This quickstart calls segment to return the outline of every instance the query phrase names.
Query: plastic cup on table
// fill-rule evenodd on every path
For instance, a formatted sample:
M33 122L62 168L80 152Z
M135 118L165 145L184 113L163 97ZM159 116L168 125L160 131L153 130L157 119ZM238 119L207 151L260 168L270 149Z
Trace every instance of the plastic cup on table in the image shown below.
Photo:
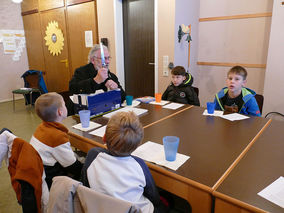
M126 98L126 105L131 106L132 105L133 97L134 96L127 95Z
M155 93L155 101L159 103L161 102L162 94L160 93Z
M80 110L79 113L80 121L83 129L84 128L88 128L90 124L90 110Z
M214 102L207 102L207 110L208 114L214 114L215 104Z
M179 142L179 138L175 136L166 136L164 137L163 138L163 142L165 154L165 157L167 161L175 161L176 159L176 155L178 150Z

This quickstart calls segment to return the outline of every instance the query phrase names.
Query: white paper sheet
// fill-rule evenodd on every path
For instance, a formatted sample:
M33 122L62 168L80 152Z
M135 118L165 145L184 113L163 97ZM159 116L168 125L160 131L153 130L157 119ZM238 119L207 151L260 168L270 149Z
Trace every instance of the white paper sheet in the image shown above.
M134 107L138 106L141 102L136 100L134 100L133 99L132 104L131 106L127 106L126 103L126 101L124 101L121 105L121 106L126 107Z
M284 208L284 177L281 176L271 184L258 193L258 195L281 207Z
M103 127L97 129L91 132L89 132L89 134L101 137L103 137L105 133L106 127L107 126L103 126Z
M205 111L204 110L203 115L212 116L218 116L216 117L223 115L223 111L214 110L214 113L213 114L209 114L206 108Z
M228 120L232 121L241 120L247 119L250 117L243 115L242 115L238 113L234 113L230 114L224 115L219 116L221 117Z
M90 123L89 127L85 128L82 127L81 123L77 124L73 126L72 127L76 129L78 129L82 131L88 131L99 127L103 125L90 121Z
M93 38L92 31L85 31L85 47L89 48L92 47L93 47Z
M169 103L169 101L161 100L161 102L157 102L155 101L149 102L150 104L159 105L164 105L168 103Z
M164 108L171 109L175 110L185 105L183 104L175 103L172 103L168 104L162 107Z
M132 111L138 116L147 112L149 110L145 109L132 107L125 107L107 114L103 115L103 117L108 118L109 118L113 115L118 112L127 112Z
M164 149L163 145L149 141L139 146L133 153L132 151L132 155L142 158L144 160L156 163L156 164L164 166L173 170L177 170L183 163L187 161L190 157L182 154L177 153L176 160L171 162L166 160L165 158Z

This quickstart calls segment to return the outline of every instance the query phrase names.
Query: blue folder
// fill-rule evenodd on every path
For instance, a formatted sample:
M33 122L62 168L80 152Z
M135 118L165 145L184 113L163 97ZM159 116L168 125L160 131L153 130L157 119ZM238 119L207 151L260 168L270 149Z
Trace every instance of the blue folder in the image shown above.
M121 91L119 90L114 90L106 92L105 92L98 94L92 95L88 95L87 98L87 106L85 105L80 104L81 100L79 99L81 99L80 95L78 95L79 103L76 108L77 108L77 112L82 109L89 109L91 112L91 117L93 117L98 116L117 109L121 107Z

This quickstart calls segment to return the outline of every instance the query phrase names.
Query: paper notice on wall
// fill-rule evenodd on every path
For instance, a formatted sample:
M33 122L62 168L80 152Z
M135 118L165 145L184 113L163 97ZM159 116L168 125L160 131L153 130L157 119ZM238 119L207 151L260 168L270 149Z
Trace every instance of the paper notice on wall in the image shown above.
M10 54L14 55L16 51L16 42L14 38L15 37L3 37L3 41L2 39L3 44L4 54Z
M93 47L93 40L92 31L85 31L85 46L88 48Z
M12 56L12 60L17 61L19 61L20 58L24 48L25 48L25 43L26 43L25 39L24 32L23 30L0 30L0 42L4 43L3 44L4 55L5 54L13 55Z

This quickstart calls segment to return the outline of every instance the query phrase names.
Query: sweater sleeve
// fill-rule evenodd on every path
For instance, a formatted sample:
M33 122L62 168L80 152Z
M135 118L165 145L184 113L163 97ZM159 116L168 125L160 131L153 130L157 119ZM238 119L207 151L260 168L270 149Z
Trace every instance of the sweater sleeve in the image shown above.
M215 95L214 102L215 106L215 110L222 110L218 101L216 97L218 95Z
M92 75L91 77L91 72L89 69L91 65L87 65L87 66L76 69L74 74L72 78L69 83L69 89L70 93L75 94L88 94L93 93L98 89L100 89L100 84L98 84L94 81Z
M52 153L52 154L54 158L59 164L65 168L66 167L70 166L76 162L76 158L70 144L70 142L67 142L65 143L53 148Z
M164 92L162 96L162 100L167 100L168 99L169 87L167 87L167 88Z
M186 93L187 93L186 96L189 104L197 106L201 106L200 105L199 99L193 88L191 86L187 88Z
M256 116L260 117L261 115L259 108L259 107L255 98L256 97L253 97L248 101L247 106L247 112L249 115Z
M155 183L151 174L148 167L147 166L143 160L135 156L132 156L139 164L141 167L144 173L146 181L146 186L144 187L144 191L143 195L149 199L152 202L154 206L156 206L160 204L160 196L155 184Z
M97 156L100 152L106 152L106 150L102 148L98 147L95 147L88 151L87 158L86 156L85 162L82 169L81 174L81 182L82 182L84 186L90 187L89 184L87 175L87 171L92 162L94 161Z

